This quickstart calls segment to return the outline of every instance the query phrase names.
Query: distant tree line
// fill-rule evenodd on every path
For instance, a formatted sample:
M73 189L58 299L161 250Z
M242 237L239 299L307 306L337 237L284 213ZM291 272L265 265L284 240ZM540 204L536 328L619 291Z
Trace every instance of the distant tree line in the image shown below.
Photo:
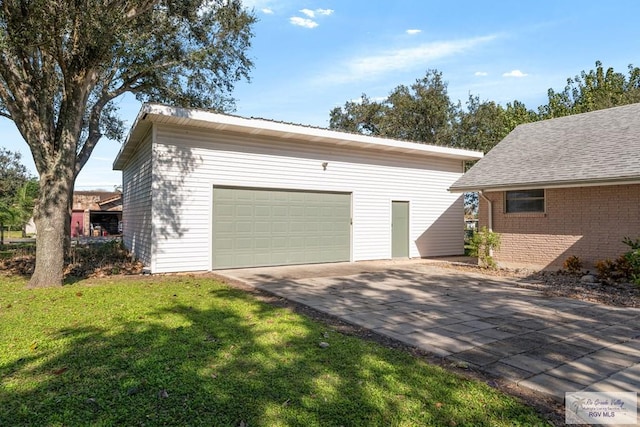
M388 96L381 100L373 100L364 93L359 101L348 101L341 107L334 108L330 113L330 128L350 132L481 151L486 153L492 148L519 124L554 118L633 103L640 102L640 68L629 65L627 74L617 72L612 68L604 69L601 62L596 61L595 70L585 71L572 78L568 78L564 90L558 92L548 89L548 102L534 110L527 108L524 103L515 100L503 106L493 101L482 101L477 95L470 95L464 104L460 101L453 102L448 95L447 84L439 70L427 70L426 75L409 86L401 85L392 90Z
M21 229L24 237L25 231L25 227L33 215L34 202L38 192L38 181L28 173L26 168L21 162L21 156L19 152L13 152L5 148L0 147L0 244L4 244L4 232L5 228L17 230Z
M388 96L381 100L373 100L364 93L359 101L348 101L341 107L334 108L330 113L330 128L349 132L480 151L487 153L518 125L548 119L640 102L640 68L629 65L627 74L617 72L612 68L604 69L601 62L597 60L594 70L584 71L572 78L568 78L564 90L558 92L549 88L547 103L534 110L527 108L523 102L515 100L503 106L494 101L482 100L476 95L470 95L463 105L461 101L453 102L448 95L447 86L440 71L433 69L427 70L426 75L409 86L401 85L392 90ZM478 198L476 193L466 193L465 198L465 212L477 211Z

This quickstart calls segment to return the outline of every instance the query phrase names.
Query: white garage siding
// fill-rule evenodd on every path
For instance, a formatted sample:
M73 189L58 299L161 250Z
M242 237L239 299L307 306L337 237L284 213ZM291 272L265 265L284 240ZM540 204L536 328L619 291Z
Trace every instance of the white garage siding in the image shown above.
M152 272L166 272L208 270L212 268L212 196L214 186L321 191L352 193L352 261L391 258L391 201L410 202L410 257L462 254L463 220L462 196L446 191L462 174L462 160L407 154L326 145L245 134L227 133L205 129L159 124L154 124L156 138L153 149L153 236L155 256ZM132 160L125 170L125 174L136 175L126 170L138 167ZM133 210L145 208L143 204ZM325 171L322 165L328 163Z
M149 133L141 143L138 150L123 171L123 212L122 216L123 228L123 239L125 247L132 251L143 264L150 267L152 263L152 193L151 189L152 179L152 139Z

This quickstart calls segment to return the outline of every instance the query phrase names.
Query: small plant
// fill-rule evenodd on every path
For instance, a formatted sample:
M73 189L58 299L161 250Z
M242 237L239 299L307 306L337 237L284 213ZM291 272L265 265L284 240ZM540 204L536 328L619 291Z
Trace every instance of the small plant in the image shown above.
M481 267L493 269L497 268L497 265L492 255L492 251L499 249L501 241L500 240L500 234L489 230L484 225L480 231L476 231L471 238L465 248L469 250L469 255L478 257L478 262Z
M565 260L563 264L563 268L570 274L576 275L581 273L583 267L583 263L581 259L577 256L574 255L569 257Z
M608 259L599 261L595 265L600 279L607 281L619 281L628 280L640 286L640 238L634 241L627 237L622 242L630 247L629 251L621 255L614 261Z
M603 259L605 260L600 260L595 263L595 267L597 271L598 278L604 281L612 280L613 274L616 269L616 263L609 259Z
M640 237L634 241L627 237L623 241L623 243L629 246L631 249L622 256L627 263L627 278L631 280L634 284L640 285Z

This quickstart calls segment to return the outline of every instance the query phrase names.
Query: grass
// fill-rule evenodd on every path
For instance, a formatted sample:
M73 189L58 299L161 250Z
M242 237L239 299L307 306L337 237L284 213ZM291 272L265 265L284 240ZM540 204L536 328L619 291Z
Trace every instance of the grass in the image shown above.
M22 234L22 230L4 230L4 237L6 240L13 239L21 239L23 238Z
M24 278L0 276L0 425L67 426L88 425L293 426L524 426L547 425L534 410L482 383L460 377L401 352L340 333L293 312L260 302L250 295L209 278L194 276L173 276L142 278L111 278L83 282L59 288L26 290ZM321 340L331 344L327 349L319 347Z

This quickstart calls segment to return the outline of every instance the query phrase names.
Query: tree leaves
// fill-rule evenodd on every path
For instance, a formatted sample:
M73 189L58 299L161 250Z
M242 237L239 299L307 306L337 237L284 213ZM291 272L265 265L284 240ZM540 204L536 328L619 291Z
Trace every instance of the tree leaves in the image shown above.
M387 137L416 142L476 150L487 152L517 125L536 120L535 112L529 110L519 101L507 104L506 109L492 101L481 101L479 97L470 95L464 107L460 102L454 104L449 97L446 83L438 70L427 70L424 77L415 81L411 86L399 85L384 100L376 101L363 94L359 102L349 101L342 107L336 107L330 113L330 128L369 135Z
M101 137L123 138L125 124L118 118L115 100L126 92L133 92L138 100L224 111L233 110L232 88L237 81L248 78L252 63L246 52L250 45L255 17L243 7L241 0L114 0L109 2L88 0L68 2L53 0L5 1L0 8L0 115L12 120L29 146L40 177L41 190L34 216L38 233L37 264L29 286L46 286L62 283L63 255L68 246L69 209L75 181Z
M539 106L537 112L526 107L524 103L517 100L502 105L470 94L464 106L460 101L455 105L450 99L447 92L447 84L442 77L442 73L436 70L427 70L426 75L410 86L399 85L384 100L374 101L364 93L359 101L347 101L343 107L337 107L330 111L330 128L346 131L439 145L482 151L486 153L518 125L531 122L633 103L640 102L640 68L629 65L627 75L614 71L612 67L605 70L601 62L597 61L595 69L568 79L566 87L560 93L549 88L547 104Z
M563 91L559 92L549 89L548 94L548 103L539 107L540 118L544 119L560 117L640 102L640 68L628 65L628 75L616 71L611 67L605 70L601 62L596 60L595 69L587 71L582 71L579 75L567 79L567 84Z
M26 168L21 162L21 156L19 152L13 152L4 148L0 147L0 228L9 225L17 227L21 227L28 222L32 214L34 201L37 194L38 183L28 173ZM0 243L4 240L3 228L0 232Z

